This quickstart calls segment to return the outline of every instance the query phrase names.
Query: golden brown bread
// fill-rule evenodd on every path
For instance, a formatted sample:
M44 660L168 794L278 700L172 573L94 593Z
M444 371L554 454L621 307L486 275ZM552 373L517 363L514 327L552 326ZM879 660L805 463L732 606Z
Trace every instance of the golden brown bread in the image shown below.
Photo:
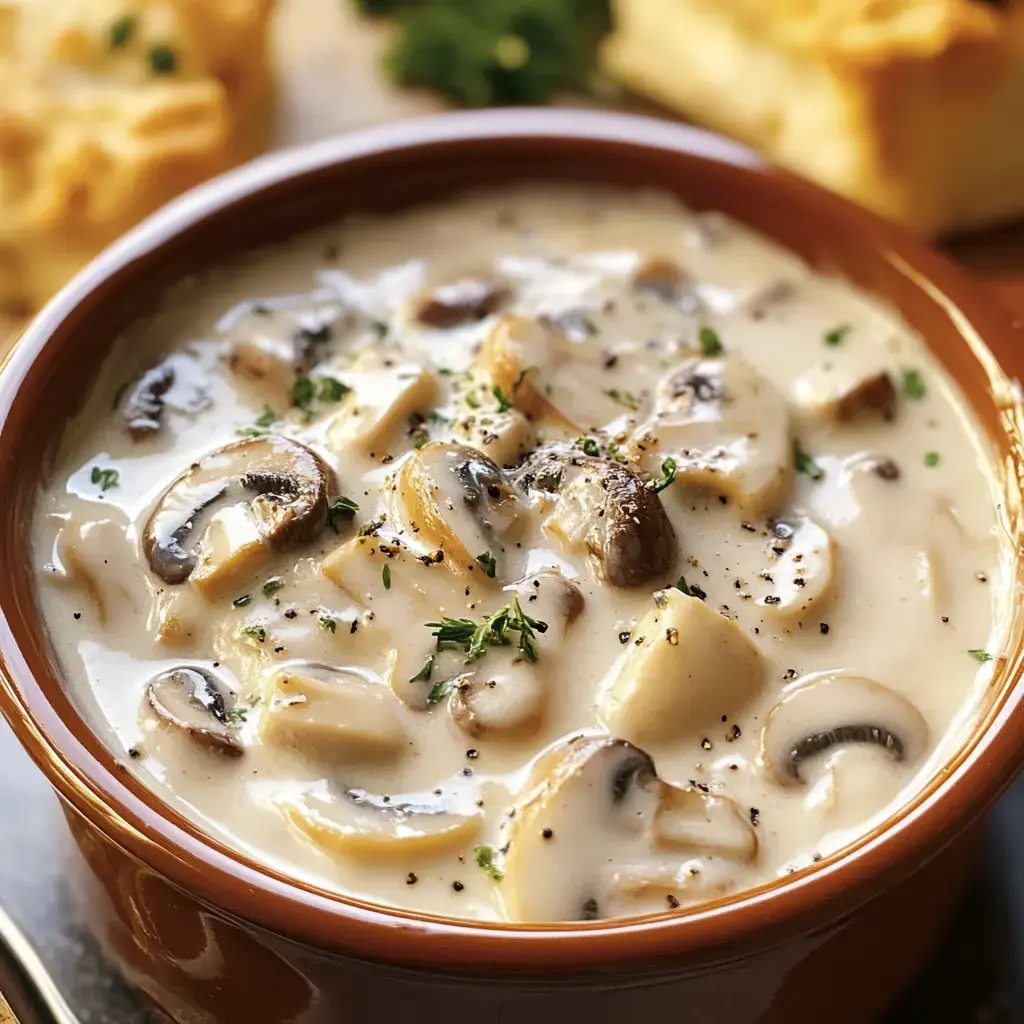
M758 147L774 160L926 235L981 225L1024 212L1024 0L614 0L616 26L601 55L606 70L632 88L694 119Z
M274 0L63 0L0 2L0 311L29 312L36 309L88 259L142 217L178 193L260 151L266 143L273 89L266 35Z

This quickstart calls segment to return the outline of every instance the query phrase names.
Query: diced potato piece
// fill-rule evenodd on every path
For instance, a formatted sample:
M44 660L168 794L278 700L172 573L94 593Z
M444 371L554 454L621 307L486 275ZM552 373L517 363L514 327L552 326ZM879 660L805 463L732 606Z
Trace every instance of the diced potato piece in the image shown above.
M243 584L267 562L270 556L270 550L251 514L248 505L241 504L223 508L212 517L201 542L196 567L188 578L190 585L207 600L215 601L231 593Z
M87 521L78 526L73 523L64 526L58 533L55 544L56 560L62 572L53 579L71 586L80 587L92 603L96 619L101 625L117 621L117 613L121 607L136 608L138 598L132 594L130 581L112 581L104 563L118 547L124 548L127 544L126 526L111 519Z
M643 618L634 631L639 643L631 647L616 679L599 701L599 716L613 734L639 743L672 739L720 721L723 714L733 718L759 689L764 669L761 653L739 626L698 600L673 589L655 594L656 607Z
M433 404L437 386L437 377L427 369L411 364L381 371L367 371L346 375L345 382L354 389L348 394L330 427L328 437L332 446L340 451L351 445L359 446L368 452L385 453L399 431L405 429L410 417L414 412L428 408Z
M477 448L500 465L510 465L516 462L520 454L530 449L534 443L533 428L524 415L515 409L502 413L495 410L483 410L460 416L452 425L454 435L472 447Z

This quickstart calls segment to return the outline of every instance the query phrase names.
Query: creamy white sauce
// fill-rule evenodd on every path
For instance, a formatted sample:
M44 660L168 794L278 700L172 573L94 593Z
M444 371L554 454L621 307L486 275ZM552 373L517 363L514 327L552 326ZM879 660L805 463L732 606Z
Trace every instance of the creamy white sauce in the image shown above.
M465 918L585 916L650 911L703 901L800 870L864 834L912 796L957 749L982 706L993 664L967 652L1001 653L1008 607L1010 551L998 526L999 492L990 450L956 385L897 317L841 281L816 275L790 254L717 215L694 215L663 196L531 187L338 226L184 283L119 342L65 443L37 510L34 553L44 614L72 694L132 770L211 834L290 875L369 900ZM261 557L218 597L160 580L149 568L141 539L151 511L180 472L256 425L314 448L359 510L306 545ZM498 541L472 515L437 450L413 445L453 436L509 464L544 442L588 438L620 455L646 481L674 454L680 477L659 494L677 538L663 570L637 587L610 586L598 562L551 520L557 499L524 492ZM839 670L872 680L923 720L921 750L904 734L904 760L864 743L838 745L802 763L799 783L781 784L761 755L761 731L781 697L808 675ZM577 772L570 784L509 814L558 753L591 747L616 722L651 756L665 782L724 799L667 846L653 831L654 789L635 790L609 811L600 783ZM411 682L435 646L429 621L445 616L480 620L511 599L501 587L551 566L576 583L585 608L567 625L550 578L522 609L545 608L535 664L519 661L518 634L468 667L460 650L438 654L429 682ZM709 615L670 645L692 653L731 618L747 661L716 646L665 691L666 677L623 712L619 674L654 641L639 634L659 611L653 595L681 577L704 592ZM157 719L144 698L148 680L174 665L216 665L238 692L231 724L244 755L213 752ZM330 376L355 392L290 409L292 378L245 379L230 370L230 352L260 337L263 351L289 354L295 331L326 323L331 339L312 343L312 380ZM700 327L711 327L724 348L725 394L670 428L678 410L649 423L673 369L702 356ZM508 283L500 311L446 331L423 326L413 316L423 290L485 273ZM113 404L119 388L171 353L176 371L158 435L133 442ZM886 372L897 392L892 420L870 412L840 423L816 406L833 382ZM514 728L469 736L443 702L422 706L434 683L476 671L475 711ZM416 510L401 505L408 460L416 458L441 482L435 509L461 543L431 536ZM493 333L505 330L523 351L521 386L501 389L513 410L502 418L494 392ZM634 287L636 269L651 256L676 262L691 280L671 301ZM344 668L346 704L336 707L315 687L285 682L303 659ZM392 847L352 845L409 795L443 813L391 823ZM813 522L806 559L771 553L773 521L798 522ZM332 555L381 514L388 518L350 565L331 571ZM869 465L880 454L897 464L899 479L882 479ZM344 796L347 788L389 798L377 809ZM792 437L814 462L792 476ZM560 318L567 335L536 327L537 314ZM676 590L661 614L695 611ZM473 560L487 550L497 561L493 582ZM710 473L686 461L696 447L710 454ZM493 848L494 873L477 866L478 846ZM93 467L118 473L105 491ZM421 831L434 832L435 847L414 846ZM441 546L445 562L421 563Z

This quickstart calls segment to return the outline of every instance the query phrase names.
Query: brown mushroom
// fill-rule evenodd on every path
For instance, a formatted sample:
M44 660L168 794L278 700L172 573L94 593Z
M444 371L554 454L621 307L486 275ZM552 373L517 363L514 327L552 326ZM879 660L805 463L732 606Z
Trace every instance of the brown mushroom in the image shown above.
M555 510L546 527L560 537L571 547L582 546L595 558L605 579L614 586L635 587L665 575L676 561L677 547L675 532L658 495L627 467L612 461L580 454L570 449L555 447L540 450L527 459L517 471L516 478L524 488L558 495Z
M232 714L235 704L234 692L223 679L209 669L201 666L181 666L159 673L147 686L145 693L148 704L160 721L186 732L192 740L201 745L231 756L240 756L244 749L238 737Z
M694 291L692 278L673 260L655 257L645 260L636 270L633 281L635 289L639 292L652 294L666 302L682 306L686 312L696 312L700 307L700 303Z
M421 298L415 310L415 318L422 324L435 329L448 329L481 320L500 309L509 297L508 284L489 275L465 278L439 286Z
M863 369L857 366L830 363L813 367L793 382L792 389L797 406L814 418L848 422L864 415L876 415L887 421L895 417L897 402L897 391L889 373L872 365Z
M128 431L133 440L138 441L157 433L160 429L165 405L165 396L175 382L176 374L173 363L169 360L165 360L145 372L130 390L123 406L122 413Z
M310 542L322 531L326 523L329 496L337 490L333 471L308 447L282 437L270 436L233 443L208 455L185 471L164 493L150 517L143 532L143 548L152 571L167 583L178 584L196 576L231 575L246 569L240 562L251 563L251 568L257 568L264 548L284 549ZM245 534L241 545L228 538L224 545L227 554L220 553L215 542L206 538L201 546L191 542L198 536L200 523L220 507L236 511L223 522Z

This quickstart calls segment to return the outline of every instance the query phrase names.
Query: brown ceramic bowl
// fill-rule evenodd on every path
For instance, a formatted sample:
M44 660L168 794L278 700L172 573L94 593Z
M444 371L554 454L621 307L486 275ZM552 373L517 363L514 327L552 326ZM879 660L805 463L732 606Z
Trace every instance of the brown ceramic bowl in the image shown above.
M549 926L476 924L376 906L297 883L208 837L135 780L95 735L65 691L35 599L29 533L35 490L63 430L115 335L178 277L243 250L355 210L385 211L471 187L524 178L614 183L670 190L698 208L719 208L792 248L815 266L847 278L896 308L926 339L962 386L1003 458L1008 530L1021 537L1021 411L1012 377L1024 376L1024 339L987 291L921 243L847 203L765 165L747 151L701 132L653 120L566 111L524 111L447 116L369 131L264 159L197 190L158 214L101 256L55 299L23 336L0 382L0 647L4 675L0 703L20 739L56 788L88 870L84 875L98 931L127 975L172 1021L235 1024L420 1021L479 1022L646 1019L725 1024L870 1021L896 995L928 956L969 875L977 822L1024 763L1024 694L1020 611L997 668L989 705L971 739L922 794L879 829L811 870L697 909L625 921Z

